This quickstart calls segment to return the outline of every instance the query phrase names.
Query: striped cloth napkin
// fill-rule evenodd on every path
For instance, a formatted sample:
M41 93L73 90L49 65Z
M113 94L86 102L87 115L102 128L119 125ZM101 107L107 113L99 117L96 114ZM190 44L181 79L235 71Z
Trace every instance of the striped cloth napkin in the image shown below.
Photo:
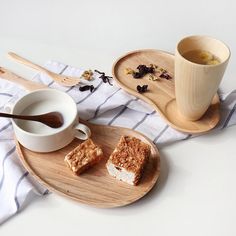
M98 73L95 73L93 82L86 82L94 85L95 89L93 93L89 91L79 92L79 86L71 87L63 87L55 83L47 76L43 74L37 74L33 80L47 85L52 88L61 90L73 97L78 107L79 116L83 119L94 123L101 124L127 127L141 132L150 138L156 145L167 144L176 141L190 138L192 135L185 134L177 131L168 126L162 118L149 105L137 98L128 94L115 85L112 80L113 86L103 82L100 78ZM24 168L18 159L13 138L13 130L10 120L5 118L0 118L0 224L2 223L22 209L37 195L41 196L49 193L47 189L37 183ZM222 104L221 109L221 120L219 124L215 129L222 129L236 123L236 90L229 94L220 94ZM4 80L0 80L0 110L4 110L4 105L10 102L14 102L18 98L22 96L27 92L18 86ZM81 77L83 69L79 69L53 61L45 63L45 67L54 72L62 74Z

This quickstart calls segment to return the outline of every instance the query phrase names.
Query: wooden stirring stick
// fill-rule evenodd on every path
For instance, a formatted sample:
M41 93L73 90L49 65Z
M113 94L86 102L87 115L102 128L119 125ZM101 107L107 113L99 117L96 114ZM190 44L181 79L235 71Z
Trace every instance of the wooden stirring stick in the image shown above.
M17 119L28 120L40 122L52 128L58 128L62 126L64 122L63 120L63 116L58 112L51 112L47 113L39 115L19 115L4 113L0 113L0 117L5 117Z

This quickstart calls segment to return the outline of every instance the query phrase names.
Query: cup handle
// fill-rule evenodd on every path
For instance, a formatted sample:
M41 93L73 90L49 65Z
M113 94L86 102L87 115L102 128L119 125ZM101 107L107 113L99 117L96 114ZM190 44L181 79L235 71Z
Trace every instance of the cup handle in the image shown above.
M76 132L75 137L82 140L87 140L91 135L91 130L85 125L80 123L75 126Z

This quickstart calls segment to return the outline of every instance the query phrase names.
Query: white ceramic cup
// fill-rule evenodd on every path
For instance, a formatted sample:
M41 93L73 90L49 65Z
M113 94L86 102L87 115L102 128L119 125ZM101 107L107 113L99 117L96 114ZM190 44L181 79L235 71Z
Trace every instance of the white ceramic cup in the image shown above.
M41 123L33 121L28 121L16 119L12 119L12 122L16 138L19 142L21 144L28 149L37 152L49 152L61 149L70 143L71 143L74 138L84 140L88 139L91 135L91 131L86 125L79 123L79 118L78 116L76 103L74 101L70 96L63 92L57 90L51 89L42 89L29 93L18 100L15 104L10 107L12 114L17 114L34 115L41 114L49 112L56 111L60 112L63 116L64 122L63 126L59 128L51 128Z

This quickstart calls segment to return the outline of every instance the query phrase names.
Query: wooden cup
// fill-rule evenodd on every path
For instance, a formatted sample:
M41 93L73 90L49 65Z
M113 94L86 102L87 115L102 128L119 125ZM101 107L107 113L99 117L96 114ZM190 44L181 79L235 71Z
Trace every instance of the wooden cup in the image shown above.
M197 120L201 118L207 110L213 98L217 91L230 57L230 51L228 47L222 42L216 39L206 36L191 36L183 39L177 44L175 56L175 90L177 106L182 116L188 120ZM211 53L220 59L220 63L216 65L205 65L194 63L184 58L183 56L187 51L198 50L207 51Z

